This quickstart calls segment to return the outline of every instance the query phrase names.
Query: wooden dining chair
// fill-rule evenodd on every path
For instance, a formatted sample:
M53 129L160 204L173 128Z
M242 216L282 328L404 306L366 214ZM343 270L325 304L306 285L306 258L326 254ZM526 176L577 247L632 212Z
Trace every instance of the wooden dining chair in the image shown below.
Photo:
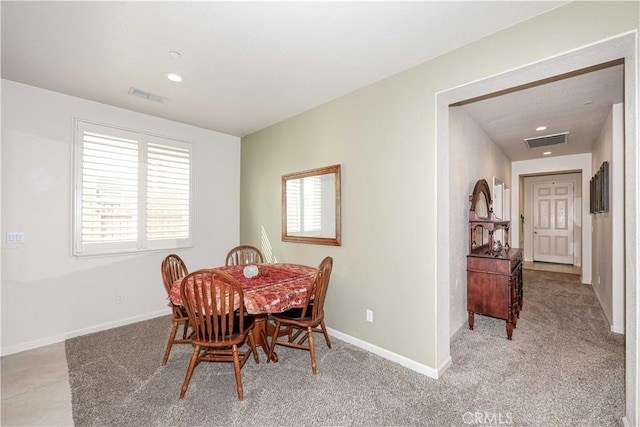
M264 257L261 251L257 248L253 246L249 245L241 245L235 247L229 251L225 259L225 266L255 264L264 262Z
M321 263L314 281L307 291L307 300L304 308L294 308L282 313L272 314L275 325L271 339L267 361L269 362L276 345L280 345L310 351L311 364L313 375L317 373L313 333L322 332L330 349L331 345L324 320L324 303L334 260L330 257L326 257ZM278 340L280 336L285 336L286 340ZM310 300L313 294L313 301Z
M243 291L239 283L231 276L219 270L210 270L199 270L186 276L181 283L181 297L194 332L191 341L194 348L180 395L181 400L184 396L195 368L201 361L214 362L231 362L234 366L238 396L239 400L243 401L243 389L240 370L253 352L255 363L259 364L253 333L254 323L254 317L245 316ZM245 351L238 350L247 342L247 337L249 342L249 349Z
M170 352L174 343L182 344L192 342L188 338L189 324L189 320L184 307L174 304L170 302L172 310L172 320L173 324L167 344L162 363L162 365L165 365L169 357ZM184 277L188 274L188 270L183 260L177 254L170 254L162 260L161 269L162 277L167 294L169 296L172 284L177 280ZM182 339L176 339L177 332L180 325L184 326L183 327Z

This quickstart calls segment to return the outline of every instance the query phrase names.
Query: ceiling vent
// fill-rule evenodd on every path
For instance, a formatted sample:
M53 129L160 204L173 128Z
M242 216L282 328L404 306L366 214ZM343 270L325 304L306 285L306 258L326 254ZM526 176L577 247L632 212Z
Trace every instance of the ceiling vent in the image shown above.
M566 144L569 132L562 133L543 136L523 139L530 149L555 145L562 144Z
M148 100L153 102L157 102L163 104L168 100L168 98L138 89L131 87L128 92L128 94L139 98Z

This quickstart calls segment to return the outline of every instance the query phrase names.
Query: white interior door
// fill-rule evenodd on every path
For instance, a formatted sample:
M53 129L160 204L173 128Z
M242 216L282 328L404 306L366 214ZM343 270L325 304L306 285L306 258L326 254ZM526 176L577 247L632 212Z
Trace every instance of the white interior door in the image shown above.
M542 182L533 184L534 223L533 250L534 261L538 261L568 264L573 264L574 260L573 227L574 219L573 204L574 192L573 181L553 181L551 182Z

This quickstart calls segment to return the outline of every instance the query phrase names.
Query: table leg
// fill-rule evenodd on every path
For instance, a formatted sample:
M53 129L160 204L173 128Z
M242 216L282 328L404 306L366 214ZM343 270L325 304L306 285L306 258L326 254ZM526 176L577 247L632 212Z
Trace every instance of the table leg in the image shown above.
M253 329L254 338L256 343L261 345L265 355L268 355L269 349L268 337L270 336L269 331L273 327L268 321L268 317L267 313L262 315L254 315L255 320L254 331ZM273 362L277 362L278 360L277 354L274 352L271 359Z

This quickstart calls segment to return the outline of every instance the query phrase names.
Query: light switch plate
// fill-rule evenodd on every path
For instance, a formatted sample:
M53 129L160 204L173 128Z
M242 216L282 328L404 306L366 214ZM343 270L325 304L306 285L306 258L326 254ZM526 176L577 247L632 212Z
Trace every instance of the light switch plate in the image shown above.
M7 232L6 235L6 243L9 244L20 244L24 243L24 233L22 232Z

